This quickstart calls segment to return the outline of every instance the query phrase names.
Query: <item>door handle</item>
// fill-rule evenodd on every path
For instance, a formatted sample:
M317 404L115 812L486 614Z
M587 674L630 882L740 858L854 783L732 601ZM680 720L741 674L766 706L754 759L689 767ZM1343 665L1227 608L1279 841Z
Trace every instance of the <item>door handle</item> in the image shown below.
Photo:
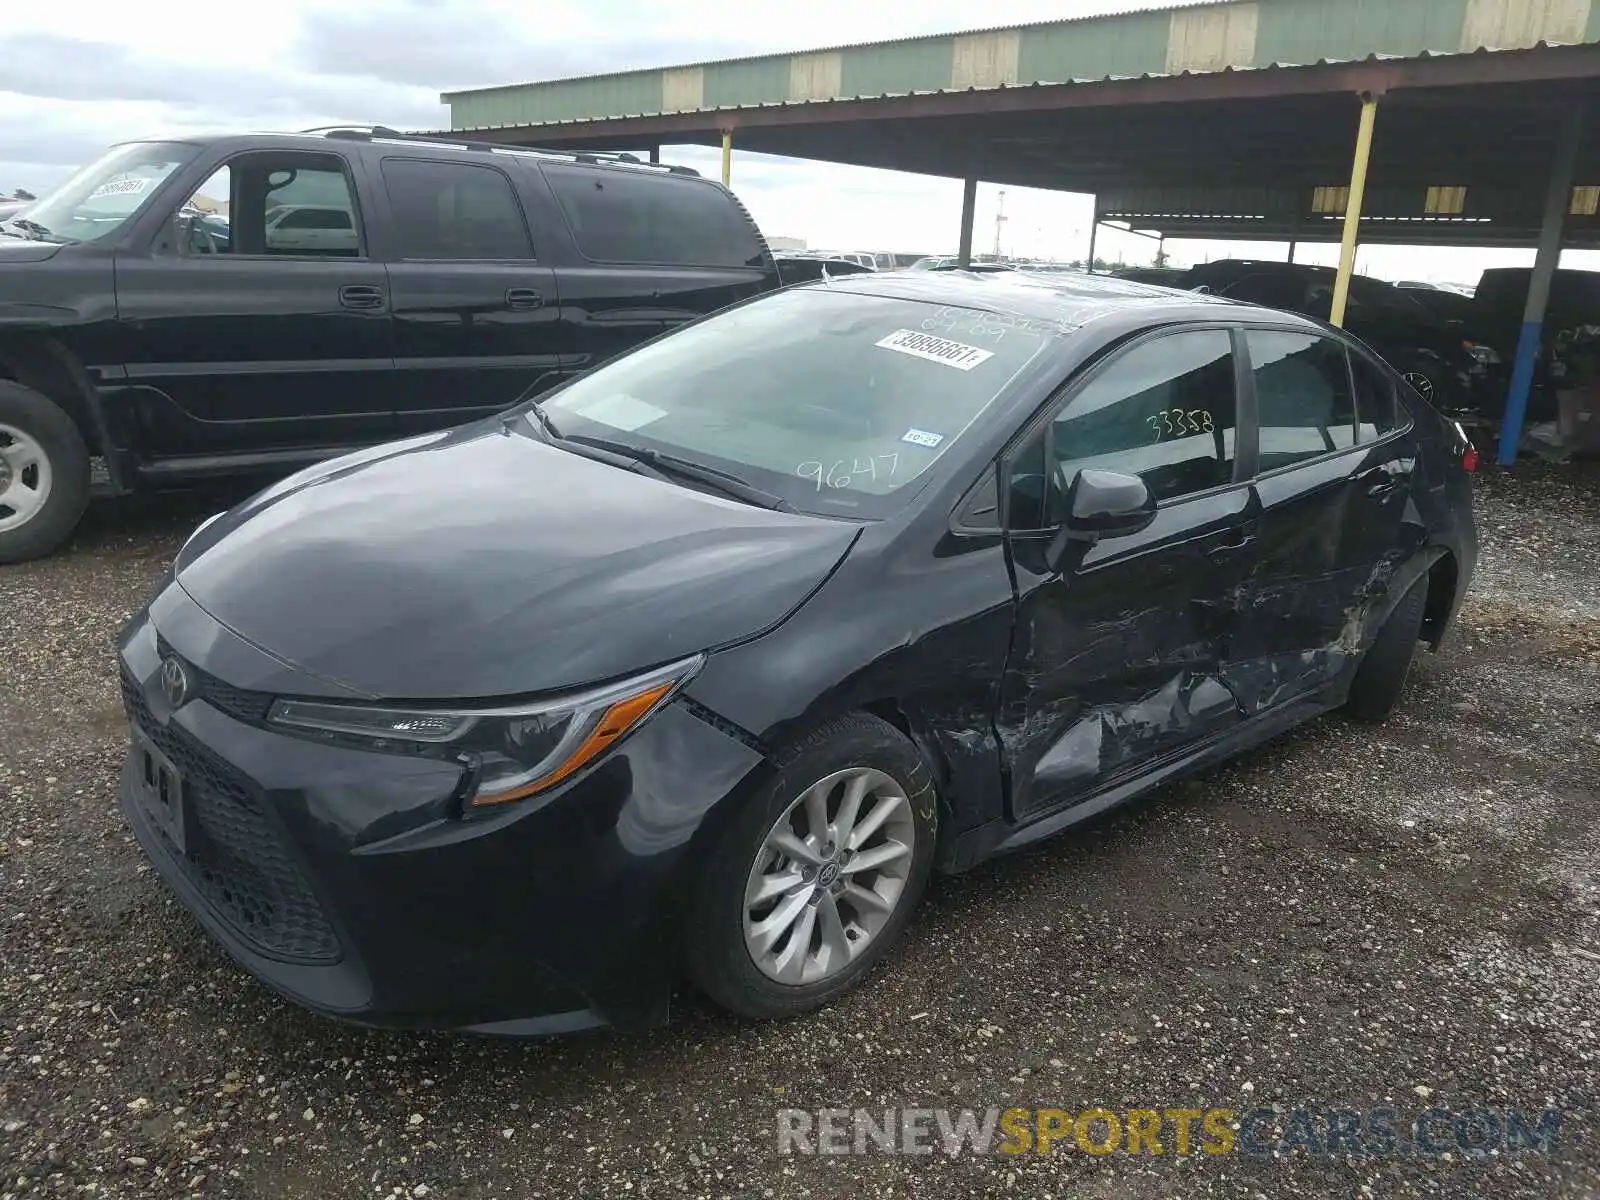
M543 307L543 299L542 294L538 289L530 288L511 288L506 291L505 296L506 305L509 309L518 310L537 309Z
M350 309L363 310L381 309L385 302L383 289L376 285L344 285L339 288L339 301L342 306Z
M1400 480L1388 471L1380 467L1364 472L1358 479L1358 483L1364 486L1365 493L1369 498L1382 499L1395 491L1400 485Z

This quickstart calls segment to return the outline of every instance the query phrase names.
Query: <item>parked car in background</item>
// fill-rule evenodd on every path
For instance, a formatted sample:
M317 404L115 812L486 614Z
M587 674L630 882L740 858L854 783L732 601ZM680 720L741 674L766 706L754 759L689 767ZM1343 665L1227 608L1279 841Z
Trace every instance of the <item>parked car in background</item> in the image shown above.
M799 252L775 252L773 256L780 281L785 285L815 281L826 276L830 278L866 273L871 270L859 263L842 258Z
M354 255L358 249L354 215L349 209L333 205L282 205L268 211L266 219L266 246L273 252L301 252Z
M1412 294L1370 277L1353 276L1343 325L1384 357L1418 393L1445 413L1475 410L1494 394L1499 356L1429 310ZM1335 273L1331 268L1275 261L1219 260L1188 269L1180 285L1244 302L1300 313L1325 321L1330 315Z
M959 264L958 256L930 256L919 259L910 264L909 270L918 272L955 266Z
M1557 349L1587 327L1600 325L1600 272L1562 267L1553 274L1526 416L1531 421L1554 420L1558 411L1555 390L1564 384L1566 365ZM1468 320L1476 335L1506 347L1506 358L1511 359L1521 338L1525 307L1531 280L1530 268L1490 268L1481 273Z
M782 290L663 337L504 417L414 437L308 469L203 525L178 553L174 574L119 638L121 682L133 733L119 792L130 826L157 872L229 954L298 1004L361 1023L531 1034L661 1022L682 973L717 1003L751 1018L787 1017L822 1005L861 982L904 935L928 879L1024 847L1334 709L1379 721L1397 704L1419 640L1439 646L1469 585L1476 557L1467 440L1354 338L1291 314L1100 278L879 274Z
M91 456L104 459L110 492L121 493L221 475L283 473L359 446L470 421L572 377L667 329L779 285L776 267L757 227L730 191L686 168L645 165L627 156L549 154L460 141L407 137L379 128L133 142L120 145L0 227L0 461L0 564L49 553L70 535L88 499ZM226 221L190 202L196 196L229 200Z
M1119 268L1111 273L1113 277L1154 285L1181 288L1185 287L1183 281L1188 272L1186 268L1154 267Z

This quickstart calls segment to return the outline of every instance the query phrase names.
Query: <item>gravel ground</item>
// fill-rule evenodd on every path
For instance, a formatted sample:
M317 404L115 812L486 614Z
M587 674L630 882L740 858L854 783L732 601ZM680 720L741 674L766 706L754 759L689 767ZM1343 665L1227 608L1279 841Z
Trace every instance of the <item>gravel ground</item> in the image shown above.
M1600 469L1534 466L1480 479L1481 571L1460 625L1442 654L1421 659L1402 710L1376 730L1329 717L1229 766L1031 852L935 884L905 948L871 984L822 1013L782 1025L743 1025L684 997L669 1028L641 1037L598 1035L531 1043L363 1032L296 1011L236 969L151 876L113 803L125 735L110 648L117 629L154 586L186 532L219 501L180 496L96 509L68 554L0 572L0 1197L84 1194L151 1197L908 1196L1571 1197L1600 1195L1600 1151L1594 1137L1600 934ZM1333 1107L1565 1109L1559 1150L1474 1158L1178 1156L1090 1156L1069 1147L1050 1156L780 1156L774 1128L779 1107Z

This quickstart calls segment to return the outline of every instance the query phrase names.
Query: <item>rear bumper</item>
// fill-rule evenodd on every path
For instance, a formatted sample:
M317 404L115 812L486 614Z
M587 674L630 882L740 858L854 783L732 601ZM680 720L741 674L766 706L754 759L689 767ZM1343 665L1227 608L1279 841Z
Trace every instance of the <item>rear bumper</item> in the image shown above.
M147 615L132 623L121 644L124 697L131 723L184 775L181 845L142 797L143 748L130 748L119 791L129 824L160 876L213 937L246 969L297 1004L340 1019L379 1026L468 1029L521 1035L564 1032L606 1024L635 1029L664 1021L675 968L669 931L672 902L696 830L707 812L757 765L755 752L671 704L609 755L543 800L472 818L460 815L461 769L453 763L354 749L286 736L253 721L232 694L207 692L171 711L157 682L163 654L174 653L203 672L209 669L195 644L168 646Z

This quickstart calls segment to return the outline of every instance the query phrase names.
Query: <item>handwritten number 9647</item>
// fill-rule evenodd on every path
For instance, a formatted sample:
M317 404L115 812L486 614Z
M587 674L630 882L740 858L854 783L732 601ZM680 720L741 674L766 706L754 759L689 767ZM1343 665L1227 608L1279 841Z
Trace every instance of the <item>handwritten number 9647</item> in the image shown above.
M862 475L874 481L880 478L892 478L898 468L898 453L891 453L873 456L836 461L830 464L815 459L797 464L796 473L799 477L814 480L819 493L825 488L842 489L850 487L853 480Z
M1186 410L1175 408L1162 410L1144 419L1152 428L1154 441L1170 438L1184 437L1202 433L1212 433L1215 429L1213 415L1207 410Z

